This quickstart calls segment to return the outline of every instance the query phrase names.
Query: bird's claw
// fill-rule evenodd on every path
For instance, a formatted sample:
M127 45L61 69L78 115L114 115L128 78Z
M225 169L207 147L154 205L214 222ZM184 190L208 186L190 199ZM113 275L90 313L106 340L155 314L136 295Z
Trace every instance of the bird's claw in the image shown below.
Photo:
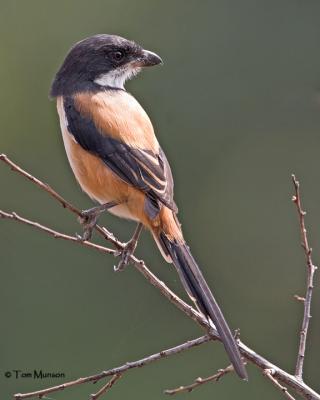
M92 209L88 210L84 210L78 218L79 223L83 226L83 234L81 235L76 235L79 240L83 241L87 241L91 239L93 230L97 222L99 216L101 212L97 212L96 210Z
M99 217L103 212L117 205L118 203L114 201L112 201L92 208L91 209L83 210L78 218L79 223L83 226L84 231L82 236L77 235L78 239L84 241L90 240L92 236L92 232L96 225Z
M132 256L135 250L137 243L133 242L134 241L129 241L124 247L124 248L115 252L113 256L118 257L120 256L121 258L118 264L114 266L114 271L116 272L123 271L128 264L129 264L131 256Z

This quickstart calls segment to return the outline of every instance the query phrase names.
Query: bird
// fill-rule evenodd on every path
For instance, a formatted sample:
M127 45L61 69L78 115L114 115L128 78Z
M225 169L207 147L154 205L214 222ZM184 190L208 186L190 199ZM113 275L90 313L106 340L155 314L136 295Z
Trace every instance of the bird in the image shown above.
M207 283L184 238L177 215L178 209L174 199L174 181L168 160L158 141L151 121L146 112L133 95L126 91L125 86L126 81L135 76L144 68L163 64L162 59L155 53L145 49L135 42L116 35L106 34L98 34L81 40L72 46L54 77L49 94L56 101L64 145L71 168L82 190L98 205L82 212L83 235L78 239L89 240L93 229L100 215L107 210L116 216L135 221L137 225L134 234L125 246L117 270L123 269L128 263L136 247L141 231L145 228L150 231L165 260L174 265L185 290L198 309L216 328L235 371L241 379L247 380L248 376L236 341Z

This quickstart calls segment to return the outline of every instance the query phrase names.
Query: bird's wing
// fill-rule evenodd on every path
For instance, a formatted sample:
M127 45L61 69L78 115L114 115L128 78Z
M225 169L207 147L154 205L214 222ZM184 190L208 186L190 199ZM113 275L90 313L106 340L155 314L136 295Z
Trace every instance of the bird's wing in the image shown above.
M101 133L92 119L87 115L85 116L78 110L72 97L66 97L64 100L64 107L68 125L68 129L76 141L82 148L98 157L120 178L127 183L144 192L146 196L145 210L152 219L159 213L162 203L177 213L177 208L173 199L173 180L169 164L165 155L161 148L156 152L150 150L133 147L109 135L105 132Z

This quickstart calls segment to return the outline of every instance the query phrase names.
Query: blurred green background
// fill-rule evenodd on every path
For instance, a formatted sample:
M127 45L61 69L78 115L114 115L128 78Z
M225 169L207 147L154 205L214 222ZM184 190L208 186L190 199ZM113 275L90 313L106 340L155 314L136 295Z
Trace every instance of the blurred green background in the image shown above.
M0 67L0 124L1 128L0 149L25 168L47 182L77 206L87 208L93 205L76 184L65 156L54 103L48 100L49 83L73 42L95 33L115 33L135 40L164 58L164 67L147 70L126 86L148 111L172 166L176 183L176 197L186 237L233 328L241 328L241 338L260 353L292 373L295 363L303 305L292 300L295 293L303 295L305 288L305 261L301 250L296 212L291 201L293 190L289 174L295 172L301 181L311 243L314 248L314 261L319 263L320 237L320 160L320 51L320 3L316 1L248 1L116 0L92 1L2 0L0 6L1 58ZM67 380L99 372L201 335L202 331L166 300L132 268L118 274L113 273L114 259L75 245L55 240L29 227L2 220L0 225L1 278L0 289L1 326L0 390L3 400L14 393L38 389L64 381L4 378L5 371L39 369L64 372ZM209 375L229 363L220 343L212 343L129 373L106 395L112 398L164 399L163 389L191 383L195 377ZM81 230L75 218L41 191L1 164L0 169L1 194L0 209L13 211L70 234ZM249 366L250 381L246 384L230 374L218 384L209 384L183 397L193 399L268 399L283 398L255 367ZM319 273L316 282L305 368L305 381L319 391L320 318ZM163 261L149 235L145 233L137 251L160 277L185 298L174 270ZM127 240L135 226L131 223L105 214L102 221L123 240ZM85 399L99 387L88 385L48 396L52 399Z

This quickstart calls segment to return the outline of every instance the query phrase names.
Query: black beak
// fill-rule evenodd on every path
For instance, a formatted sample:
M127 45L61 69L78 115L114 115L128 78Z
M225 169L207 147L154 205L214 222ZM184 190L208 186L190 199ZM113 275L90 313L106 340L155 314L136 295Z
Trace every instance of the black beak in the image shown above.
M147 50L143 50L142 53L141 57L137 60L138 65L142 67L146 67L158 65L163 63L162 59L156 54L152 52Z

